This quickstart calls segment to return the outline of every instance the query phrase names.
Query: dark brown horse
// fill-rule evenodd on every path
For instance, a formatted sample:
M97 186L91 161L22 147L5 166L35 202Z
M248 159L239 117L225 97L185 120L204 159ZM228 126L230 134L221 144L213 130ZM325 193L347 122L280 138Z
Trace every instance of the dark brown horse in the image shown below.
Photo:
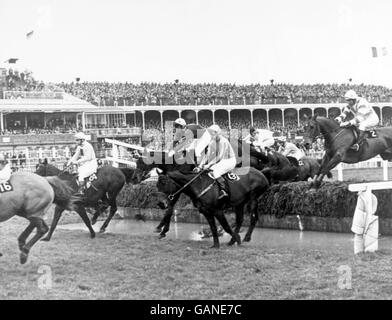
M92 238L95 238L95 232L92 227L95 223L100 214L106 210L110 205L110 211L109 215L101 227L99 232L105 232L108 225L117 210L116 197L126 183L133 182L133 178L137 180L136 175L137 173L135 169L123 168L119 169L111 166L103 166L97 170L97 179L91 182L91 186L86 190L84 198L79 201L75 209L89 230ZM78 189L77 179L76 175L71 174L67 171L62 171L54 166L45 162L37 165L36 173L42 176L57 176L64 181L68 181L75 193ZM55 210L54 217L48 235L42 241L49 241L54 231L63 212L66 208L57 204ZM95 213L91 222L85 210L86 207L95 208Z
M190 197L194 205L206 218L210 226L214 241L213 247L219 247L219 241L214 217L218 220L225 231L232 236L229 245L241 242L238 233L242 225L244 213L244 209L249 209L251 216L251 223L243 241L250 241L253 230L258 220L258 214L257 209L259 196L269 188L269 183L267 179L261 172L254 168L250 167L241 167L231 171L239 176L239 180L234 182L230 182L229 201L224 201L218 200L219 188L216 184L214 179L209 176L207 171L203 171L199 173L175 171L160 174L157 185L158 190L166 194L176 189L175 193L169 196L169 200L182 192ZM236 226L234 232L230 227L224 215L223 209L228 206L234 207L236 215ZM167 199L166 197L161 200L163 202L163 207L167 206ZM176 188L172 187L176 184Z
M320 136L324 136L324 143L325 153L318 174L312 183L312 187L318 188L326 174L341 162L346 163L355 163L367 160L379 155L385 160L392 160L392 127L379 128L375 130L378 137L366 138L360 147L359 151L352 150L351 147L356 140L355 128L351 127L343 128L335 121L326 117L314 116L308 120L305 126L305 142L310 143Z

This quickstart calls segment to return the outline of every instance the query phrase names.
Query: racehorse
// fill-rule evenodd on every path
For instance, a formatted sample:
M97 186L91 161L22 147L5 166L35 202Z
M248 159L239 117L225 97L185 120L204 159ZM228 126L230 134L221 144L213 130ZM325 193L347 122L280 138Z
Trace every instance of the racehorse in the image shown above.
M97 179L91 182L91 187L86 190L85 195L77 204L75 210L79 215L89 230L92 238L95 238L95 232L92 226L96 223L98 216L110 206L110 212L107 218L101 227L99 232L105 232L108 225L117 210L116 197L123 187L125 183L134 182L134 179L138 181L136 169L124 168L117 168L110 166L103 166L97 170L96 175ZM37 164L36 173L42 176L57 176L61 179L69 182L75 194L78 189L77 176L66 171L62 171L54 166L45 162ZM49 241L63 212L66 208L57 204L55 210L54 217L48 234L42 241ZM91 222L86 212L85 207L95 208L95 212Z
M348 163L355 163L369 159L379 155L385 160L392 160L392 127L377 128L375 131L377 137L367 137L360 147L359 151L352 150L351 147L356 140L356 128L350 127L343 128L334 120L324 117L316 115L307 120L305 127L305 142L309 143L313 141L318 137L322 135L324 139L325 154L322 160L321 166L314 180L311 184L312 188L318 188L326 174L341 162Z
M157 168L165 172L170 171L180 170L189 171L193 170L195 166L195 158L191 159L187 154L186 157L188 158L173 156L169 157L168 153L163 151L153 151L139 158L136 162L138 172L135 176L140 179L135 183L139 183L149 177L149 173L155 168ZM165 237L170 228L170 221L173 214L175 204L176 204L181 194L177 194L172 200L168 202L165 213L162 219L159 224L154 231L159 233L159 238ZM173 191L171 190L167 192L167 196ZM175 189L173 193L176 191Z
M52 203L65 208L68 210L73 210L74 204L77 198L73 196L73 191L69 185L57 177L50 177L44 178L36 174L25 172L18 172L11 175L10 183L2 184L2 188L10 191L0 193L0 222L5 221L16 215L27 219L30 223L18 238L18 243L20 251L20 261L23 265L27 261L29 253L34 244L48 231L48 227L42 217L48 210ZM35 228L37 229L36 234L26 243L27 239Z
M295 181L298 179L299 171L299 165L295 158L290 159L278 152L272 150L265 154L257 150L254 146L250 145L247 147L250 149L243 149L246 145L239 138L236 147L238 151L238 157L240 161L237 160L237 166L241 166L249 164L250 166L262 171L268 179L271 184L279 183L281 181Z
M241 168L235 168L232 172L238 176L238 180L229 182L229 201L224 201L218 200L219 188L216 184L214 179L208 175L208 170L204 170L199 173L178 171L164 172L159 175L157 186L165 195L177 189L174 193L169 195L169 200L177 196L182 192L190 197L195 207L204 215L210 226L213 237L213 247L219 248L219 241L214 217L218 220L225 231L233 237L228 244L233 245L236 241L239 245L242 242L238 233L242 225L245 205L248 205L251 216L251 223L243 241L250 241L253 230L258 220L258 214L257 209L259 196L269 188L269 183L266 177L257 169L250 167L243 167ZM230 227L223 212L224 207L228 205L233 206L236 214L236 226L234 232ZM166 197L161 200L163 207L167 207L167 199ZM172 188L174 184L177 188Z

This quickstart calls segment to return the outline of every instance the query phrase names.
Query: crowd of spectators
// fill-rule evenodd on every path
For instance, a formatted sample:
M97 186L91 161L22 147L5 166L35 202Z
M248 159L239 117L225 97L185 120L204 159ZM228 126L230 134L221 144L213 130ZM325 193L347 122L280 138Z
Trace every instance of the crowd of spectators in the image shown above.
M330 103L343 102L342 98L347 89L353 89L360 95L373 102L384 102L392 100L392 89L382 86L360 84L356 85L352 84L302 84L298 85L281 83L265 85L259 84L242 85L205 83L201 84L190 84L177 82L165 84L145 82L138 84L129 83L91 82L73 82L69 83L60 83L56 85L69 93L96 105L107 106L158 105L235 105L305 103Z

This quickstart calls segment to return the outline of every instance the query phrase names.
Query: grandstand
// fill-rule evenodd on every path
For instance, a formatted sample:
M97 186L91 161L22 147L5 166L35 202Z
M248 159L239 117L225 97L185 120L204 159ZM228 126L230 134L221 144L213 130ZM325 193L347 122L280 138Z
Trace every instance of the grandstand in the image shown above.
M261 128L269 128L278 136L285 136L289 138L302 137L302 117L317 114L336 118L344 104L341 97L347 89L352 88L370 101L380 118L382 125L390 125L392 117L392 90L385 87L364 85L332 84L305 85L279 84L264 85L254 84L245 86L230 84L143 83L139 84L96 82L46 84L34 80L32 74L22 76L15 71L2 70L0 81L0 150L13 159L20 157L19 167L30 167L46 156L60 164L69 157L74 147L73 134L81 129L90 135L99 157L110 156L110 146L105 143L105 138L114 138L125 142L147 146L153 149L164 148L171 135L171 122L178 117L183 117L189 123L197 123L206 126L216 123L220 125L228 137L238 138L247 133L251 125ZM310 152L320 152L322 142L316 142Z

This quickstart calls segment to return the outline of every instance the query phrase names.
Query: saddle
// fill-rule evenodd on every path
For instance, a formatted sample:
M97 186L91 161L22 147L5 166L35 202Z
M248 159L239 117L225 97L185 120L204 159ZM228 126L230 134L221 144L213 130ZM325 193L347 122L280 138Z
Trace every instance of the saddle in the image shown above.
M377 130L373 129L370 129L365 131L365 139L376 138L378 137ZM358 139L359 135L359 128L355 126L352 126L352 129L356 140Z
M222 176L225 182L225 186L224 190L228 195L229 200L231 197L232 191L231 193L231 188L234 183L240 180L240 176L235 173L236 172L230 171ZM214 177L209 173L209 175L212 179Z

